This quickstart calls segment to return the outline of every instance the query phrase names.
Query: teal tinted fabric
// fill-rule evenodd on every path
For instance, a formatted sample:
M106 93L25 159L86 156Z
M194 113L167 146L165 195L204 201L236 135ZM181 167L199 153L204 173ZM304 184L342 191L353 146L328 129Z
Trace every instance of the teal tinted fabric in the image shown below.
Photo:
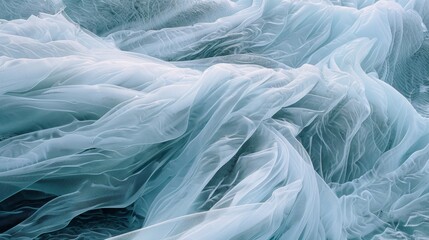
M175 0L113 1L80 0L6 1L0 3L0 239L339 239L416 239L429 237L429 34L429 1L313 0L302 1L286 0Z

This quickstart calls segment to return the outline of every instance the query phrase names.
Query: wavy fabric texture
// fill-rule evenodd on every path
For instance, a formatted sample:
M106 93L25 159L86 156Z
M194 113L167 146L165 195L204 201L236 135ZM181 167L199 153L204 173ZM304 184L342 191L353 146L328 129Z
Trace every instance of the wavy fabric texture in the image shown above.
M429 239L429 76L429 0L319 0L296 1L292 0L134 0L120 1L75 0L18 1L0 1L0 239L322 239Z

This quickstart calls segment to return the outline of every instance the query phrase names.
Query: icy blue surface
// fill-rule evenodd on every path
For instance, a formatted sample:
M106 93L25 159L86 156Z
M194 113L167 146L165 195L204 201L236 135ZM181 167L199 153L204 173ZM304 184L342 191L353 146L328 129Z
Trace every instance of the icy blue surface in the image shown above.
M429 118L429 0L308 0L304 1L286 0L103 0L0 0L0 239L150 239L237 239L429 239Z

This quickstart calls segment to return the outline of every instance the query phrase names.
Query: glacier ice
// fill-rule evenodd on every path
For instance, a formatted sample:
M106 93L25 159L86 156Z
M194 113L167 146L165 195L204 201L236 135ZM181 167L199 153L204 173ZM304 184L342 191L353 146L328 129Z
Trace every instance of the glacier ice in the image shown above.
M0 239L350 239L429 239L429 76L429 0L186 0L182 1L164 0L117 1L75 0L0 0Z

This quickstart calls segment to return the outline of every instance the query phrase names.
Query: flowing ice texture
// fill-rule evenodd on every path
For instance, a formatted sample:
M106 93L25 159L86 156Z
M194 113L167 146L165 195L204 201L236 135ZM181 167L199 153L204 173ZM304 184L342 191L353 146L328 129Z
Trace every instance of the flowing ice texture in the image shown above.
M183 239L232 239L236 240L305 239L429 239L429 32L429 0L133 0L120 1L112 0L0 0L0 239Z

